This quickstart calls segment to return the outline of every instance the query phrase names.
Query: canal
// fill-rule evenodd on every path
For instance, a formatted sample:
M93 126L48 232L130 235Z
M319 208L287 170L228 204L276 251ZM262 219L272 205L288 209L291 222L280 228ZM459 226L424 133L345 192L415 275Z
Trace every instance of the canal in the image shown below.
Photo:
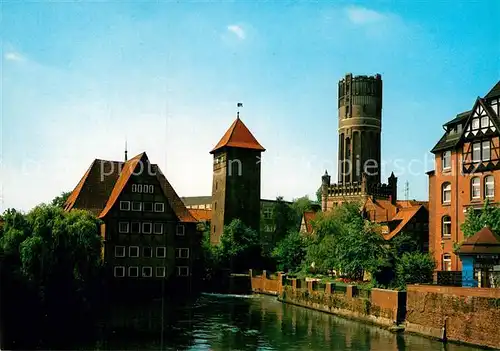
M414 335L394 334L383 329L320 312L278 302L274 297L258 295L243 296L219 295L203 295L186 305L167 306L164 302L163 309L168 311L168 321L161 313L162 306L161 301L149 308L140 307L134 312L133 308L115 310L107 322L98 340L78 349L111 350L354 350L359 351L368 350L393 351L414 350L432 350L469 351L478 349L461 345L443 343Z

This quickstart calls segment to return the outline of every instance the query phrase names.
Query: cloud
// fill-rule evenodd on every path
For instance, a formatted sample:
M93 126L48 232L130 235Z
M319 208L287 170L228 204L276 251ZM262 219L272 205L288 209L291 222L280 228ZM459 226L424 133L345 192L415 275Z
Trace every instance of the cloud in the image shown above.
M16 52L6 52L4 55L5 60L10 61L12 61L21 62L26 60L26 58L20 54Z
M245 39L245 32L241 26L237 25L230 25L226 28L231 32L234 33L238 38L242 40Z
M384 21L386 19L386 15L383 14L376 11L372 10L362 7L351 6L346 8L345 10L347 14L349 21L354 24L359 25L363 25L376 23Z

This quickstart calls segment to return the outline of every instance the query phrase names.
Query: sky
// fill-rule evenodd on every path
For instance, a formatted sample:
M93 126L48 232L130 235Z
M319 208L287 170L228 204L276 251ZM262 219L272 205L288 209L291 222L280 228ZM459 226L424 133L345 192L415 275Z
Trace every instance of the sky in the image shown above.
M405 198L405 182L409 183L409 198L427 199L428 185L426 171L433 169L433 155L429 152L443 133L442 124L472 107L477 96L484 96L500 78L500 32L498 28L500 1L277 1L99 1L19 2L1 0L1 21L0 212L11 207L25 211L66 191L72 190L95 158L123 160L126 139L130 157L145 151L152 162L158 164L180 196L210 195L212 183L212 157L209 153L235 119L237 103L242 101L241 118L266 150L262 157L262 197L293 199L307 194L313 199L325 169L337 179L337 83L347 72L356 75L381 74L384 86L382 128L382 177L387 178L393 169L398 179L398 198Z

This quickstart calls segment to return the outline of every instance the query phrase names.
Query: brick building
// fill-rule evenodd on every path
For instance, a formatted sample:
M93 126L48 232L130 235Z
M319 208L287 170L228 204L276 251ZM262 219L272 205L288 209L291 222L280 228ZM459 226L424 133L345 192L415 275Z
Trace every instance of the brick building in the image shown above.
M239 111L236 119L217 144L210 152L213 156L213 167L212 200L212 210L210 238L212 243L217 244L220 240L224 226L228 224L234 219L239 219L249 227L257 231L260 231L261 171L261 153L265 151L239 117Z
M162 280L191 282L193 264L198 253L201 237L196 228L198 222L188 211L158 166L150 163L146 153L142 153L125 162L102 160L98 159L94 160L67 200L64 207L67 212L76 209L89 210L102 220L101 233L103 240L103 259L109 269L109 273L118 280Z
M470 111L460 113L454 118L443 125L445 133L431 151L435 156L435 170L428 172L429 179L430 241L431 249L437 263L437 270L444 271L460 271L462 267L460 260L454 253L454 245L462 242L464 237L459 226L465 221L466 212L468 208L479 209L483 207L484 202L488 199L492 205L497 205L500 201L500 192L495 190L500 181L500 144L499 135L500 81L483 97L477 97Z

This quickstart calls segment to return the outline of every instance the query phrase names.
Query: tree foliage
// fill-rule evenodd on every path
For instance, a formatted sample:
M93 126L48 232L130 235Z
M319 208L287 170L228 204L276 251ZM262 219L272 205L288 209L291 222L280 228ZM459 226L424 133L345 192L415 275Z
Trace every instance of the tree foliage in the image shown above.
M283 197L280 196L276 198L276 201L273 207L273 221L275 226L274 237L274 244L284 239L287 235L290 230L296 230L297 224L297 213L295 209L283 200Z
M62 192L59 196L55 197L51 202L50 205L58 207L63 208L66 201L71 194L71 192Z
M272 256L277 262L278 269L281 271L293 272L298 270L305 257L308 242L308 238L303 236L302 234L296 231L292 231L280 241L273 251Z
M414 251L416 252L407 252L396 262L396 274L399 286L404 287L408 284L415 284L428 283L432 281L433 273L435 266L435 262L431 254Z
M491 227L494 232L500 231L500 208L496 207L490 205L488 200L486 200L483 207L480 211L476 211L471 208L468 209L464 223L462 223L461 228L465 238L468 238L472 236L480 230L487 225Z

